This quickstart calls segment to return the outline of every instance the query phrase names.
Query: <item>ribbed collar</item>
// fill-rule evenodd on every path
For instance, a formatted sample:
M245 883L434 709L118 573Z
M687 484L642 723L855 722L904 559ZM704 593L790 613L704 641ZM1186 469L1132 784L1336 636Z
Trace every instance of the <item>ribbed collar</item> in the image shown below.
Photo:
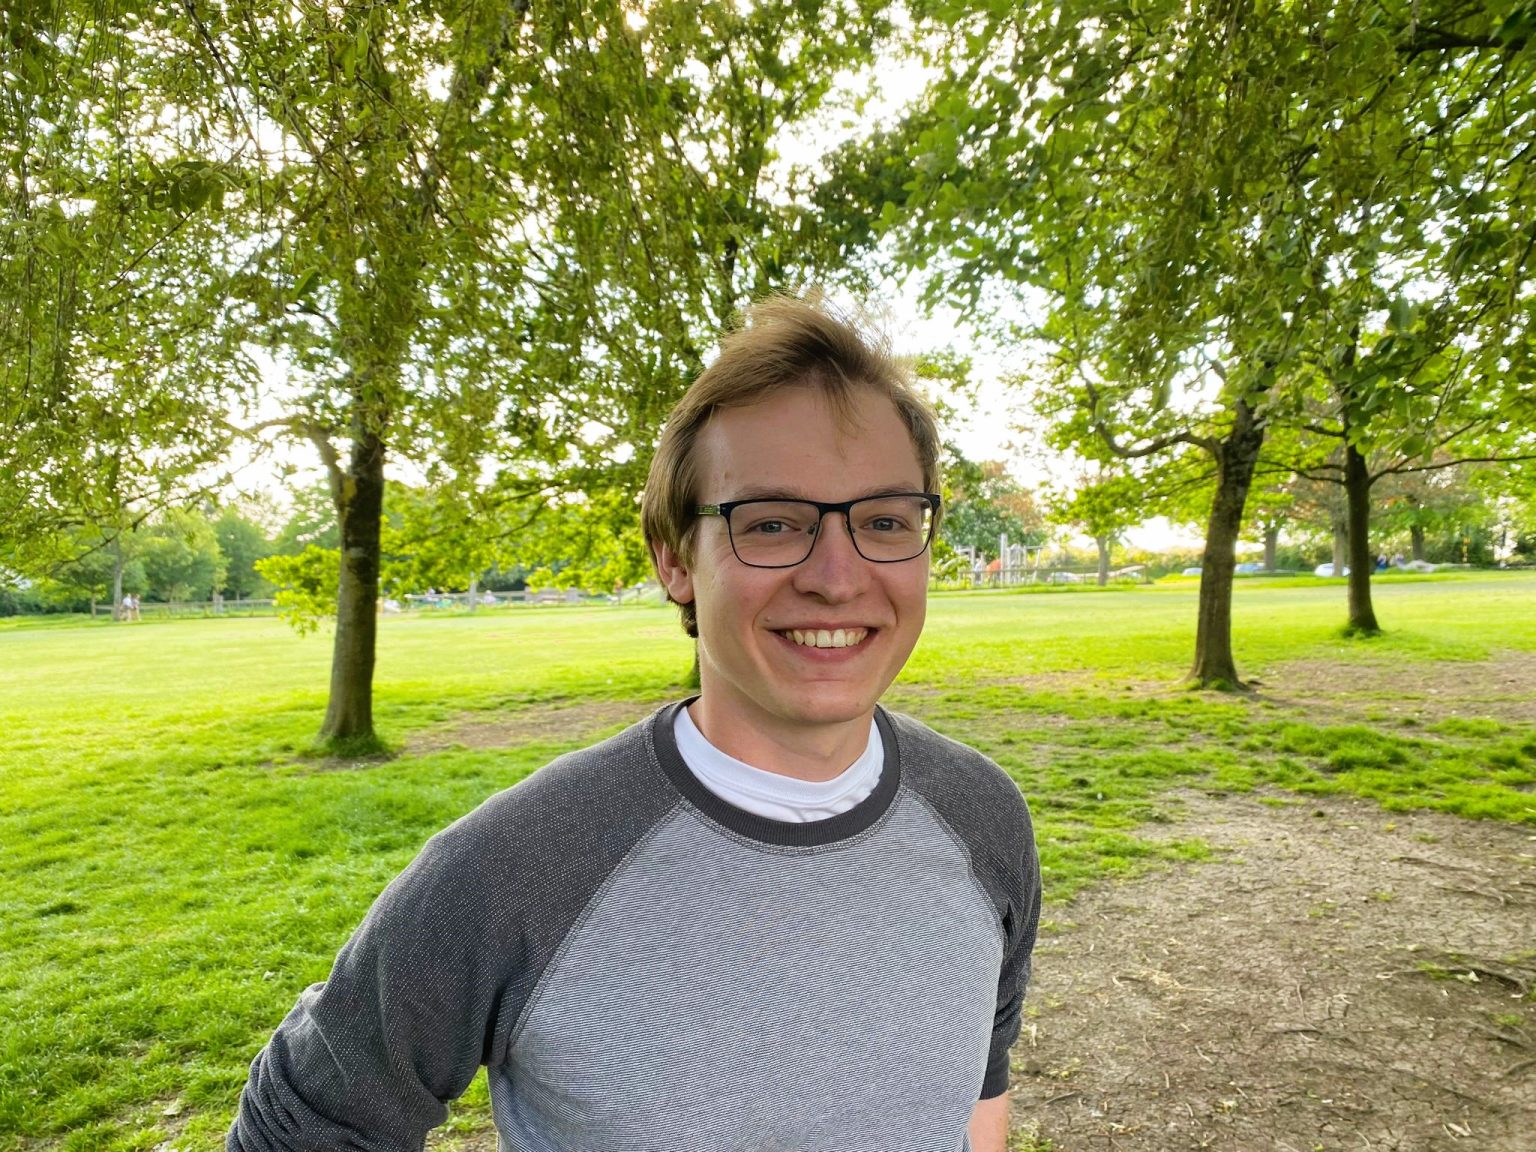
M817 846L830 844L857 835L874 825L888 811L900 786L900 766L897 742L888 716L880 706L875 708L875 721L884 747L884 762L880 779L873 792L852 809L827 819L801 823L784 822L760 816L731 805L707 789L688 768L677 748L673 727L678 710L692 703L696 696L660 709L651 719L648 731L660 765L673 786L688 802L713 821L734 832L767 844L787 846Z

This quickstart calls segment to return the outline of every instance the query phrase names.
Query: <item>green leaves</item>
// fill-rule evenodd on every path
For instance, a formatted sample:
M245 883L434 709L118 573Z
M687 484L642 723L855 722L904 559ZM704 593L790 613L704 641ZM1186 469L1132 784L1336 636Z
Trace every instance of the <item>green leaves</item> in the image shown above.
M228 443L227 417L241 404L249 378L242 350L216 322L224 306L216 288L230 240L215 218L229 185L222 161L203 152L202 124L187 108L203 92L203 78L169 62L168 39L140 33L137 10L119 14L68 3L6 12L6 95L0 102L0 172L6 173L7 212L0 216L0 416L11 433L0 447L0 535L10 567L41 572L66 544L71 525L94 524L109 532L195 493Z
M216 210L221 208L229 184L221 167L208 160L197 158L183 158L166 165L153 165L150 174L141 187L143 202L150 209L166 208L179 215L195 212L210 204Z
M1494 36L1502 44L1512 48L1526 48L1536 32L1536 3L1514 4L1495 29Z
M279 613L300 635L314 632L321 622L334 616L337 606L340 566L340 551L309 545L298 555L276 555L257 561L254 566L256 572L276 588L275 597Z

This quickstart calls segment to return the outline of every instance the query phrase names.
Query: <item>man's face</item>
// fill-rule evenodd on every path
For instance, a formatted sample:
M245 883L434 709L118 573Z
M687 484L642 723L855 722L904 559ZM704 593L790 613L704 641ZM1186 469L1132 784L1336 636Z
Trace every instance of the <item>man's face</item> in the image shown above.
M867 721L875 703L901 669L918 639L924 620L929 554L898 563L874 563L857 554L842 515L828 514L809 558L794 568L753 568L735 558L723 518L703 517L697 525L691 566L662 548L664 578L673 599L697 606L701 689L717 742L738 733L789 737L812 727ZM891 400L869 390L856 393L852 423L840 421L818 388L794 387L779 390L758 404L720 411L708 423L697 444L700 504L771 496L835 502L883 493L922 491L923 473L909 431ZM796 641L793 634L839 631L859 640L844 647L821 647Z

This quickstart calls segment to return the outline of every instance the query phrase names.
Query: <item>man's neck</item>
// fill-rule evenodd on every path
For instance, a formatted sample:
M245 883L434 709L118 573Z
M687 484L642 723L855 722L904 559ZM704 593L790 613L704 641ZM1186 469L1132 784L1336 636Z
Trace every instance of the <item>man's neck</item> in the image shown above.
M868 744L873 711L851 720L817 725L787 724L765 715L738 717L732 710L712 707L707 693L690 705L689 713L703 737L718 750L756 768L806 781L823 782L839 776L863 753Z

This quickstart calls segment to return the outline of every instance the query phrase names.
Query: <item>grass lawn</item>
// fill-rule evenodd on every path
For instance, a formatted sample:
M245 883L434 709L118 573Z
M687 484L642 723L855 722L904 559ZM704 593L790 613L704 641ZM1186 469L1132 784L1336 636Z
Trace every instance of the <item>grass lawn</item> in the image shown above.
M386 739L419 750L383 763L332 765L305 756L324 705L329 636L296 637L272 618L64 625L0 620L0 1073L0 1149L152 1149L169 1139L180 1152L218 1147L251 1058L306 984L317 981L376 893L433 832L634 706L676 695L691 652L668 608L529 608L383 621L375 711ZM1234 614L1240 668L1265 683L1258 697L1209 696L1178 688L1192 652L1194 584L1122 590L944 594L932 599L928 632L890 702L987 751L1019 780L1035 809L1050 898L1059 902L1084 884L1205 851L1198 842L1153 847L1136 829L1177 817L1176 787L1356 792L1390 807L1427 807L1536 825L1536 729L1508 715L1426 713L1400 704L1425 697L1427 675L1475 683L1500 657L1536 652L1536 574L1378 580L1377 612L1390 633L1373 641L1342 640L1344 587L1336 582L1240 583ZM1307 710L1286 703L1288 682L1335 668L1347 711ZM483 1078L456 1112L449 1134L485 1128ZM506 738L455 741L466 721ZM1366 670L1372 690L1351 692Z

